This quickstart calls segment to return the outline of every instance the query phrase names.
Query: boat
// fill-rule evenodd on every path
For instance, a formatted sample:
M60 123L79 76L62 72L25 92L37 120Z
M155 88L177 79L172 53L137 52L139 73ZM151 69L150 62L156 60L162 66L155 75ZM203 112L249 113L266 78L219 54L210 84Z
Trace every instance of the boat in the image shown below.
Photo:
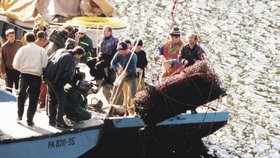
M116 157L131 157L131 154L139 155L151 153L154 155L159 155L163 153L169 157L183 153L188 154L200 139L209 135L215 132L227 124L229 113L226 111L214 111L210 112L204 109L195 114L187 113L182 113L158 123L154 128L148 128L140 117L110 117L105 119L103 132L97 145L81 157L97 156L98 157L108 157L113 155Z
M98 106L97 100L100 100L103 104L103 108L99 107L99 110L93 108L93 113L102 120L104 120L104 127L98 144L88 152L80 157L88 157L92 156L103 157L108 157L112 155L118 157L126 155L129 153L137 153L142 152L155 154L166 153L169 157L183 153L187 154L200 139L210 135L220 129L227 124L229 117L229 112L216 109L211 105L217 105L217 100L209 102L203 106L198 107L196 110L197 113L192 113L190 109L183 112L179 112L172 116L166 116L155 124L149 124L146 118L138 114L135 116L117 116L119 115L123 115L123 110L120 105L110 105L107 99L106 93L113 87L107 84L102 87L97 94L88 97L89 100L94 100L94 107ZM110 106L120 111L119 114L113 115L109 115L108 109L110 109ZM80 68L86 73L86 76L90 76L88 73L89 71L87 66L83 64L80 64ZM100 112L100 108L103 109L103 113ZM223 97L226 94L222 94Z
M68 5L67 1L59 0L47 3L46 1L42 1L30 0L25 1L13 0L13 2L9 3L3 0L0 5L0 25L3 28L0 33L3 38L5 38L5 29L12 28L16 29L16 38L21 39L26 31L32 31L35 26L40 20L44 20L44 23L48 24L47 34L50 35L53 30L57 30L65 24L69 24L76 28L80 26L85 26L87 31L87 35L92 39L93 43L93 48L97 47L99 37L102 32L103 26L107 25L112 27L113 35L117 37L126 30L127 26L120 18L113 16L114 8L105 0L92 0L91 3L95 3L101 10L103 16L92 16L87 13L77 12L72 10L74 4L75 6L77 2L77 7L81 6L86 6L86 4L80 4L80 0L76 0L72 1L73 5ZM51 17L58 15L63 15L58 17L65 17L64 21L52 21ZM52 2L55 8L45 10L47 9ZM32 13L39 12L36 16Z
M103 121L95 118L92 118L89 120L81 122L75 125L70 129L59 129L48 125L48 118L45 111L37 112L34 118L35 126L32 127L28 126L26 122L22 121L18 122L16 121L17 115L17 104L15 95L9 94L9 92L5 92L2 90L0 90L0 109L1 113L0 117L1 121L0 128L0 153L1 157L10 158L20 158L40 157L44 158L55 157L59 157L76 158L83 154L96 145L99 139L104 123Z
M197 113L193 113L189 110L182 112L178 111L176 115L172 116L165 116L155 124L151 124L147 123L147 118L140 116L142 115L128 116L109 115L108 110L111 106L108 101L104 90L110 91L112 85L106 84L95 94L88 95L88 100L101 100L103 104L101 112L92 108L92 118L87 121L76 123L71 130L64 130L55 128L48 125L48 118L45 111L37 112L34 118L35 127L29 127L24 121L16 122L16 107L17 109L16 96L1 89L0 94L1 101L0 106L1 115L0 119L6 121L1 121L0 128L1 133L0 148L0 155L6 157L45 157L43 155L57 157L90 157L88 156L104 157L111 156L113 154L118 157L123 155L128 151L122 150L129 147L131 152L139 152L139 148L143 148L145 153L161 153L163 147L165 152L171 155L185 153L189 151L198 140L215 132L227 124L229 117L229 112L217 110L209 105L197 108ZM79 63L80 72L85 72L88 81L90 80L89 69L84 63Z
M135 147L137 150L139 145L147 153L155 151L149 151L150 147L158 147L160 153L163 147L167 153L173 155L187 152L197 140L207 136L215 132L227 124L229 113L226 111L220 111L209 107L203 108L193 115L189 110L180 110L160 118L155 118L151 124L147 120L152 118L146 118L140 115L132 116L110 116L107 110L112 108L108 101L108 96L100 91L95 96L89 96L89 100L94 97L102 101L103 105L102 112L93 111L94 118L88 121L81 123L77 123L72 130L68 131L54 129L45 124L39 128L52 128L52 130L46 130L51 133L45 133L38 135L24 135L24 138L16 137L9 140L9 133L5 130L7 123L0 128L5 139L1 139L0 154L5 155L12 154L14 148L21 146L29 146L29 149L32 149L32 145L36 145L36 151L30 150L26 151L18 148L15 157L23 153L29 153L28 157L34 156L39 157L35 154L53 156L49 154L41 154L50 150L48 147L54 148L53 150L54 157L88 157L87 154L96 156L99 155L102 157L114 156L119 157L126 154L126 147ZM109 24L115 19L94 17L84 21L84 17L78 17L67 22L77 26L82 25L86 26L88 30L92 30L94 35L90 35L91 38L98 39L96 35L100 34L101 29L104 24ZM33 26L23 25L29 23L11 23L6 20L2 23L8 27L15 27L22 31L30 30ZM71 144L70 138L76 137L79 141L88 136L93 137L91 142L87 140L74 143L79 144L86 143L86 148L80 149L85 145L80 145L68 146L69 142ZM117 21L116 24L121 26L112 28L122 32L126 27ZM86 65L81 63L80 66L87 76L89 76L89 71ZM56 29L64 23L51 23L50 28ZM18 124L12 123L16 126L20 126L30 130L25 124ZM71 150L71 152L60 153L60 149L64 149ZM3 109L7 107L11 108L7 102L4 102ZM42 118L46 117L38 114L38 117ZM88 132L94 132L89 129L96 130L94 134ZM61 147L61 142L66 146ZM14 114L16 110L14 104ZM56 154L66 154L64 155L55 155ZM95 24L90 24L91 21ZM91 80L90 76L88 80ZM89 151L85 153L88 149Z

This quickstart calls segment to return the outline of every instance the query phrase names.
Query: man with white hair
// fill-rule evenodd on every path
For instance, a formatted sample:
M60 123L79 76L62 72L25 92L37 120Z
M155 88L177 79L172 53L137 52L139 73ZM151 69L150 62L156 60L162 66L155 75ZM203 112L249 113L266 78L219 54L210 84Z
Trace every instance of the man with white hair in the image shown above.
M85 26L81 26L78 28L78 32L76 36L75 35L75 39L78 45L84 48L85 52L85 55L81 58L81 62L84 63L86 62L88 57L94 57L97 55L93 53L95 52L94 51L92 41L86 34L86 28Z

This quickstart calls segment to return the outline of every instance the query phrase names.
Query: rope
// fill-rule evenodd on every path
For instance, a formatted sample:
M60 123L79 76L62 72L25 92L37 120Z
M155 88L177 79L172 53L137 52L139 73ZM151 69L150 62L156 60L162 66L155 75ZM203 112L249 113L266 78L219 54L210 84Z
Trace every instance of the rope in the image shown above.
M96 56L98 56L99 48L98 44L99 46L99 40L100 39L96 38L96 45L97 43L96 48ZM96 31L97 29L96 35L97 33L96 37L99 37L99 29L100 23L97 23L97 28Z
M171 13L172 23L171 28L176 24L175 17L175 12L177 8L177 0L174 0L174 2Z
M136 48L137 47L134 47L128 61L126 66L125 69L124 68L122 72L116 79L117 81L118 79L121 83L123 79L124 79L126 75L125 73L131 60ZM157 2L158 1L153 1L153 3L154 4L150 5L149 12L148 10L147 15L145 19L143 24L145 24L142 26L146 26L146 25L148 21L152 15L153 9ZM140 40L144 35L144 31L145 27L144 27L140 30L139 35L141 36L138 36L137 41L135 45L139 45L138 44ZM117 93L115 93L112 98L113 98L110 102L110 107L109 112L106 116L107 118L110 113L112 106L112 100L115 100L116 98ZM117 90L114 92L117 92L118 91L120 86L117 86Z
M189 9L188 4L186 4L186 8L191 21L192 27L195 33L197 33L195 27L193 19L191 13Z

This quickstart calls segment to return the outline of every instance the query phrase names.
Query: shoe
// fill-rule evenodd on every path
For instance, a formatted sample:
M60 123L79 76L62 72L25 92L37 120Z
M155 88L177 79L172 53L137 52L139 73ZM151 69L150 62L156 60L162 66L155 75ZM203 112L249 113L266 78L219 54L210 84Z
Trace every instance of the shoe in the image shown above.
M32 127L33 126L35 125L33 121L29 122L28 120L27 125Z
M22 121L22 117L18 117L17 119L17 123L18 122Z
M49 122L49 126L55 127L56 125L56 123L54 122Z
M58 124L57 122L56 127L61 128L66 128L67 129L72 127L70 126L69 126L63 122L63 123Z

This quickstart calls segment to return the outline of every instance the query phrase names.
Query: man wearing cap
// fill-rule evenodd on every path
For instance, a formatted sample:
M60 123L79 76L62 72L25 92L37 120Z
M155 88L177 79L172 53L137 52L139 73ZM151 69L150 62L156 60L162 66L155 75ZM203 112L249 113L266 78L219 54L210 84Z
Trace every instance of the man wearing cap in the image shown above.
M137 39L133 44L134 48L134 53L135 53L137 57L136 80L137 78L137 91L145 90L145 79L144 81L145 75L145 71L148 65L148 61L146 55L146 53L143 49L142 51L143 42L140 38L139 42ZM132 104L132 100L129 96L125 95L128 94L128 90L129 90L127 85L125 84L123 88L123 92L124 96L123 106L126 107ZM126 41L125 41L126 43L128 42ZM129 45L128 46L129 48Z
M123 89L124 84L127 84L129 89L126 95L130 97L132 99L134 98L137 90L136 76L137 56L129 50L127 44L124 42L120 42L117 47L118 53L115 54L111 62L111 66L113 70L118 72L119 75L114 84L113 93L111 99L111 103L113 104L117 104L118 100L119 97ZM132 103L127 107L128 114L133 116L135 113L135 109L131 107Z
M176 26L175 26L170 33L170 35L171 39L167 41L162 45L159 48L159 54L155 56L155 59L156 61L160 59L162 60L163 68L164 66L164 71L161 75L161 79L168 76L177 71L180 66L178 66L171 68L171 63L172 59L177 59L182 48L184 44L182 40L180 38L181 33L178 27Z
M85 51L85 55L82 57L80 62L85 63L86 63L87 59L87 57L91 57L95 56L93 57L97 56L92 54L94 53L92 41L86 34L86 28L85 26L81 26L78 28L78 32L76 36L75 35L75 40L76 40L79 46L83 47Z
M12 92L13 85L14 85L16 90L18 89L19 83L19 78L20 72L14 69L14 68L12 65L14 58L18 50L22 45L20 41L15 39L15 32L13 29L9 29L5 32L7 40L2 46L0 51L1 53L1 75L2 79L4 79L6 83L6 90L10 92Z

